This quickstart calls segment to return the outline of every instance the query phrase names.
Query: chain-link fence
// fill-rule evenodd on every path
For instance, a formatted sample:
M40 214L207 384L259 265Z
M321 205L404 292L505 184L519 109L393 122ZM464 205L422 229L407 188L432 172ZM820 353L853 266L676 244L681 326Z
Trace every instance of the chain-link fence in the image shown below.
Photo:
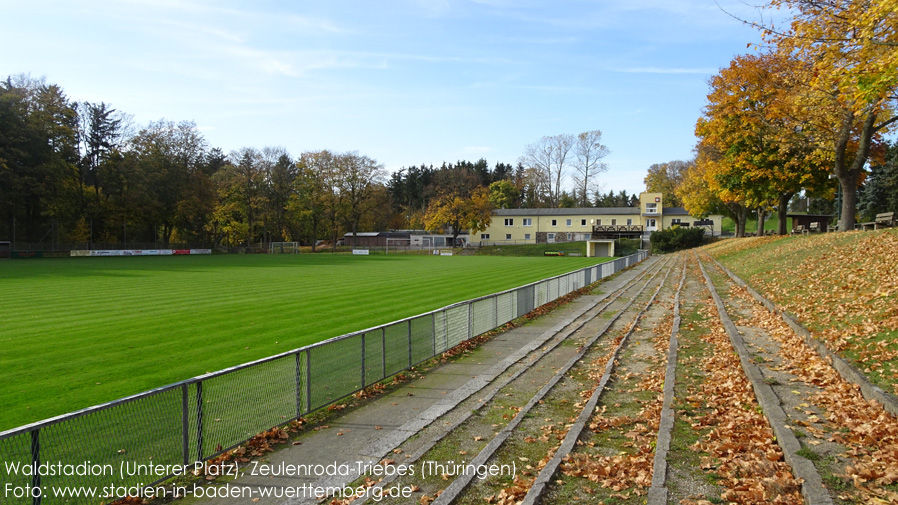
M474 336L492 330L543 305L643 260L648 253L643 252L495 294L459 303L424 314L336 338L260 360L197 377L140 394L0 433L0 503L26 504L91 503L110 502L109 496L148 496L146 488L192 468L194 463L210 459L273 427L301 417L433 357Z

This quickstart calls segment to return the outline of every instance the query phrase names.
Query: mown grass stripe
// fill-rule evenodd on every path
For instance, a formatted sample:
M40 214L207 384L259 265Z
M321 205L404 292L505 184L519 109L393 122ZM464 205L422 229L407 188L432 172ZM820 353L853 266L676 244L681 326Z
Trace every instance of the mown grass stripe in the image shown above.
M0 429L6 429L320 341L324 339L426 312L449 304L508 289L598 263L596 258L378 256L364 257L326 255L236 256L54 259L0 262L0 405Z

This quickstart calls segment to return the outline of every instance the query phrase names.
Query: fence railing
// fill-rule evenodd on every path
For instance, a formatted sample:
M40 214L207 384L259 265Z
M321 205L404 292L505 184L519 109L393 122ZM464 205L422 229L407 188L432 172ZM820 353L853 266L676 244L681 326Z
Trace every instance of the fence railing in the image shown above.
M143 490L240 444L259 433L308 414L433 357L473 337L500 326L543 305L643 260L648 252L639 253L491 295L447 306L438 310L334 338L305 347L194 378L0 433L0 502L39 505L61 503L99 503L104 497L146 494ZM73 493L91 493L96 495L75 497Z

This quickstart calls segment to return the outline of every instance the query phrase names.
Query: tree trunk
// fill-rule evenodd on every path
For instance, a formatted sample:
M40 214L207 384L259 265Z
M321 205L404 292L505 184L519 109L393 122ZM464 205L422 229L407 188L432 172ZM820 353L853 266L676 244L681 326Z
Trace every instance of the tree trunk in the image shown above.
M851 127L853 124L854 114L847 114L844 124L836 143L836 151L834 172L838 178L842 189L842 201L839 226L839 231L850 231L854 229L857 198L857 184L858 178L868 158L873 134L876 132L875 123L877 116L875 109L871 109L866 113L861 131L859 135L857 150L850 166L846 166L846 155L849 143Z
M748 212L748 209L740 204L732 204L730 208L732 209L732 216L735 223L735 233L737 238L741 238L745 236L745 231Z
M163 249L168 249L170 245L170 242L173 231L173 225L167 223L163 223Z
M839 231L852 231L856 222L855 215L858 195L857 194L857 175L852 173L854 171L849 171L847 177L839 177L841 188L841 203L839 225Z
M764 230L766 218L766 209L763 207L759 207L757 210L757 219L756 236L764 236Z
M795 192L780 193L778 204L778 226L777 231L778 235L787 235L787 214L789 202L793 196Z
M315 253L317 248L317 230L319 226L318 218L313 217L311 221L312 233L311 242L312 248L312 252Z

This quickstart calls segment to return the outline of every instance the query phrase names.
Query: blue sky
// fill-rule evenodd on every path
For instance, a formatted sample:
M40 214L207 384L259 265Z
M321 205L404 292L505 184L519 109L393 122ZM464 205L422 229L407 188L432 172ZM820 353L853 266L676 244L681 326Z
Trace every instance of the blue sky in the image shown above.
M761 36L728 15L722 9L755 20L759 14L738 0L675 0L531 1L527 0L257 1L156 0L104 1L0 0L0 76L24 73L61 85L72 100L102 102L132 115L138 126L157 119L194 120L212 146L229 151L245 147L284 146L294 156L309 149L356 150L379 161L390 171L405 166L480 159L516 163L527 145L543 136L599 129L610 152L608 173L602 175L603 190L641 192L646 170L651 164L692 157L693 129L707 94L707 79Z

